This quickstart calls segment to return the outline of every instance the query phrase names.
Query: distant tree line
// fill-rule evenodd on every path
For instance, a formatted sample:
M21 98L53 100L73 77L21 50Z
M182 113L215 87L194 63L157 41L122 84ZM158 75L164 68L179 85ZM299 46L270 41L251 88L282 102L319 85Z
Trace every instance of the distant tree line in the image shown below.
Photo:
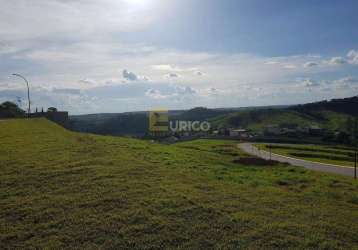
M339 99L333 99L329 101L324 101L306 104L293 106L291 109L298 111L303 113L310 114L319 118L319 113L315 112L321 110L327 110L339 113L341 113L354 116L358 116L358 96L354 96L354 97Z
M12 102L7 101L0 104L0 118L18 118L25 117L25 111L20 108L16 104Z

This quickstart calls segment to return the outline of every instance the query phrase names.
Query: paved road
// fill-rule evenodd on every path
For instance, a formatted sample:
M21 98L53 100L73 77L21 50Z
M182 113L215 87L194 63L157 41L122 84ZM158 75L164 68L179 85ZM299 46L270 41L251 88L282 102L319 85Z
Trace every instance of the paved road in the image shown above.
M289 157L272 153L271 158L273 160L281 162L288 163L292 165L305 167L305 168L313 170L332 173L354 177L354 167L340 166L331 164L319 163ZM254 146L250 143L242 143L237 146L244 151L249 154L255 155L261 158L270 159L270 153L266 151L260 150Z

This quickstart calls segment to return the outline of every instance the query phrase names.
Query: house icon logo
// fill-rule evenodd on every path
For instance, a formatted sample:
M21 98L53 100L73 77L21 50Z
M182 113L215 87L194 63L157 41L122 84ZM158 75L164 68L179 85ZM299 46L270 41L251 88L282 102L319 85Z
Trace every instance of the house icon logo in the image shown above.
M168 110L155 110L149 112L149 130L152 132L168 132L169 130L169 121Z

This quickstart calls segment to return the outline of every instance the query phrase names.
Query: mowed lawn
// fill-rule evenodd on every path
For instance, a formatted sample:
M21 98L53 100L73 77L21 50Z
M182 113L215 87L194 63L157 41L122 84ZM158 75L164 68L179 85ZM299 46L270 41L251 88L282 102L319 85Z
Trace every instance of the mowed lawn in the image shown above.
M349 147L341 146L319 145L290 144L256 144L257 147L263 150L269 151L270 146L273 153L301 159L316 162L318 162L339 165L350 167L354 167L354 149Z
M2 121L0 125L0 249L163 249L312 249L358 249L358 183L351 178L315 172L282 164L276 165L241 163L247 156L240 152L235 141L219 141L201 140L170 145L161 145L140 140L73 133L43 119Z

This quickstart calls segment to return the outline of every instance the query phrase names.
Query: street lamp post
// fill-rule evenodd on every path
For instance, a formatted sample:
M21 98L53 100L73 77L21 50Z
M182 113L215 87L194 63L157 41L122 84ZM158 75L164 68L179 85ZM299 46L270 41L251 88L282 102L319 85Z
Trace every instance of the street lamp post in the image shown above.
M29 84L26 78L23 76L19 74L18 74L15 73L11 75L16 76L21 78L25 81L27 86L28 100L28 117L30 117L31 109L30 95L30 91Z
M354 171L354 177L356 180L357 176L357 148L358 144L357 140L358 138L357 138L358 136L357 131L358 133L357 129L358 123L358 117L355 118L354 127L354 140L353 138L355 150L354 157L355 155Z

